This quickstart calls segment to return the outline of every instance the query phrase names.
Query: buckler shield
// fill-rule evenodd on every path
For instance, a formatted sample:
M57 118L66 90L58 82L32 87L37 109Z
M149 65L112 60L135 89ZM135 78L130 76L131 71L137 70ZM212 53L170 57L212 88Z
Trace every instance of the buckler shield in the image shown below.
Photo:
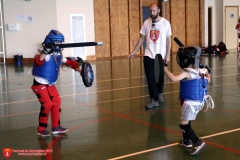
M12 154L12 148L3 148L3 156L6 158L10 158Z
M82 65L82 70L81 74L83 82L86 87L91 87L94 80L94 76L91 64L89 62L85 61Z

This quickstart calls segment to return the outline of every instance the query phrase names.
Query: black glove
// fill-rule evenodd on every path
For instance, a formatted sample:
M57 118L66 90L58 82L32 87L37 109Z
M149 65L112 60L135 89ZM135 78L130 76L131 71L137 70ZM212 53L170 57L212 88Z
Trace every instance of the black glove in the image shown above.
M76 61L79 63L83 63L83 60L79 57L78 56Z
M44 49L43 49L42 53L47 54L51 54L53 51L55 47L55 43L45 43L47 44L43 44Z
M52 43L47 43L43 46L46 48L52 48L56 45L55 44L54 42L50 42Z
M206 64L204 68L206 68L207 69L210 76L212 76L212 71Z
M201 68L206 68L207 69L210 76L212 75L212 71L206 64L205 66L200 63L199 66Z

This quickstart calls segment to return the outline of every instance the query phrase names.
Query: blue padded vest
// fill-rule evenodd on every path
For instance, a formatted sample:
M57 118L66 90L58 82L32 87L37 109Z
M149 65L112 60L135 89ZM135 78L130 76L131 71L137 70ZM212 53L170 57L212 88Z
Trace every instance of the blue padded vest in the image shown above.
M198 78L196 79L191 79L181 80L180 82L180 86L179 99L185 100L189 100L202 102L205 94L206 96L208 93L208 79L205 78L203 82L202 78Z
M46 79L49 83L49 85L51 85L55 83L57 81L58 75L59 70L62 59L62 55L58 55L54 56L56 57L56 63L54 57L52 54L49 61L45 61L41 66L38 66L34 64L32 72L32 75Z

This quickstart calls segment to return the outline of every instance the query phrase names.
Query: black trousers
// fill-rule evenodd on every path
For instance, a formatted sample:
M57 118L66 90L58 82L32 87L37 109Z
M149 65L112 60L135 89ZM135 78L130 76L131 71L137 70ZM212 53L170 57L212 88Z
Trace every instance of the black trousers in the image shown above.
M157 86L155 78L154 65L154 59L149 58L151 57L145 56L144 57L143 61L144 65L145 73L148 85L149 92L150 98L155 100L155 101L159 100L158 94L163 92L164 79L163 77L163 81L161 81L159 86ZM164 77L164 72L163 75ZM163 59L162 60L163 62Z

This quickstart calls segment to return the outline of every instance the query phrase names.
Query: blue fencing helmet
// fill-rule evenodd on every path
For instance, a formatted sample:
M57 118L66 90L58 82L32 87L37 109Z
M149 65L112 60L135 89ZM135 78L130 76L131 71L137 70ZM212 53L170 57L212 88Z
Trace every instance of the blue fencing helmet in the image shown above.
M43 43L42 44L50 43L59 42L61 43L64 42L64 35L60 32L56 30L51 30L47 36L46 37ZM62 51L58 48L55 48L54 50L55 52L59 52Z
M60 32L56 30L51 30L47 36L46 37L43 43L43 44L55 42L64 42L64 35Z

